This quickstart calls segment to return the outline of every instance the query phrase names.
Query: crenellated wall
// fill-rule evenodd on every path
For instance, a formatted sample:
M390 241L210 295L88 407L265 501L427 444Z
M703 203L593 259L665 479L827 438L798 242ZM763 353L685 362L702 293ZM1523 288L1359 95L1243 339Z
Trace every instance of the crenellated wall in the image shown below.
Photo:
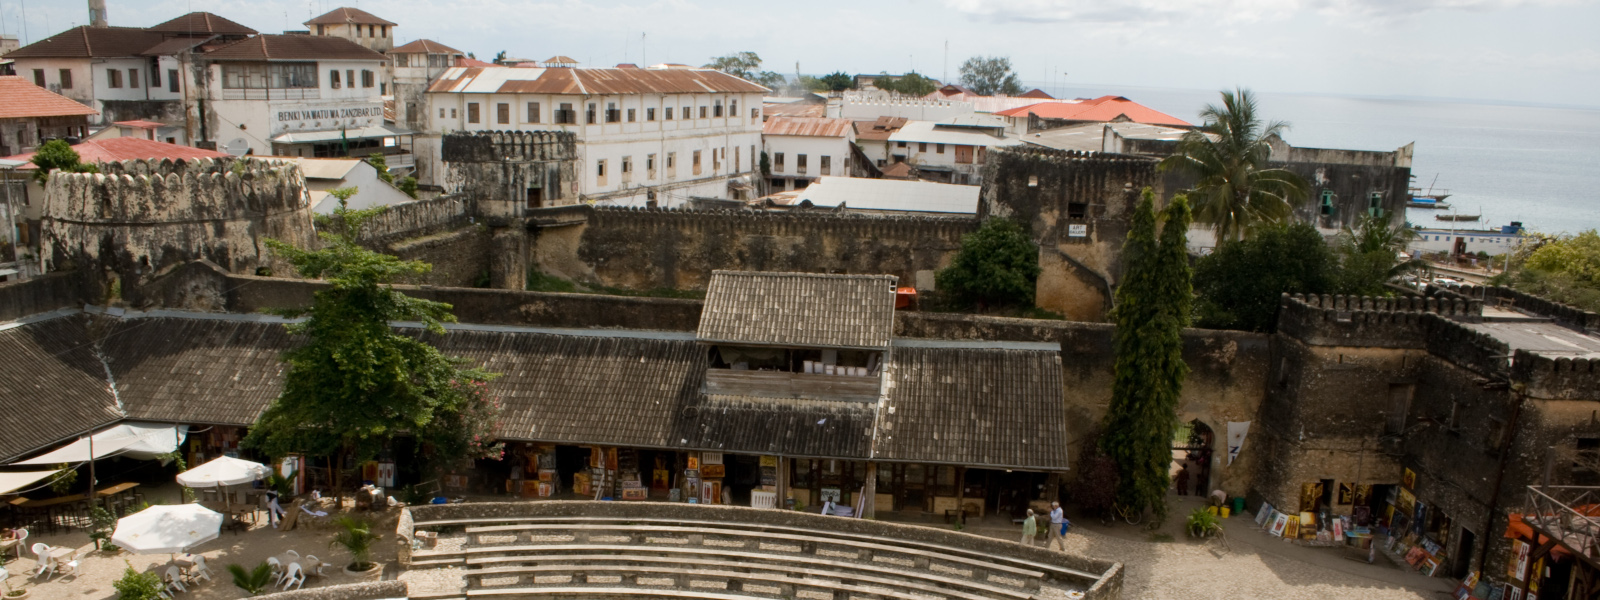
M1454 299L1402 297L1382 298L1335 295L1285 295L1281 299L1278 320L1278 332L1311 345L1392 348L1421 348L1425 346L1424 314L1436 314L1467 322L1480 322L1482 317L1482 302Z
M573 204L578 197L578 155L576 135L570 132L491 131L487 132L453 132L442 137L441 159L445 165L443 184L448 191L473 203L475 213L497 226L507 224L508 220L528 216L533 209Z
M1561 325L1580 331L1600 331L1600 314L1532 295L1509 288L1498 286L1480 286L1464 285L1454 291L1448 290L1438 290L1439 295L1447 294L1478 301L1489 306L1503 306L1549 318Z
M56 173L50 177L42 207L41 246L47 270L85 269L105 273L103 284L117 278L131 283L193 260L206 259L236 273L252 272L261 267L283 267L270 257L264 240L271 238L306 248L315 243L312 215L303 176L296 164L246 158L184 161L128 161L104 164L102 174Z

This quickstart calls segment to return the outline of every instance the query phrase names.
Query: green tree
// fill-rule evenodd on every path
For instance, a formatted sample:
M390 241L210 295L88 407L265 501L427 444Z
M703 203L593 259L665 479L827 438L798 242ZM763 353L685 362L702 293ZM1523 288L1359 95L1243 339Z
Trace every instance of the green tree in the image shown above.
M935 91L937 87L932 80L913 71L892 80L887 73L884 73L874 81L874 85L882 90L897 93L908 96L918 97L925 96Z
M775 90L783 86L786 82L783 76L774 72L760 70L762 59L754 52L744 51L712 59L704 68L716 69L723 72Z
M984 222L977 231L963 237L961 247L951 265L936 274L936 287L955 301L965 306L1033 306L1036 281L1040 271L1037 247L1021 224L1011 219L995 218Z
M1364 215L1356 229L1344 228L1339 237L1338 250L1339 264L1338 293L1362 296L1390 296L1393 292L1385 285L1390 281L1420 267L1420 261L1399 258L1416 234L1404 225L1391 225L1385 218Z
M1117 502L1135 510L1150 510L1158 523L1166 517L1165 493L1168 487L1172 435L1176 426L1179 398L1188 369L1183 360L1181 331L1189 323L1190 286L1186 233L1190 219L1187 199L1180 195L1164 210L1165 224L1158 236L1153 192L1147 187L1134 214L1123 255L1128 270L1117 290L1116 303L1111 315L1115 324L1113 389L1100 446L1118 467Z
M418 185L418 180L413 176L409 176L400 180L395 186L413 199L417 199Z
M1016 96L1022 94L1024 91L1008 57L991 57L977 56L968 59L959 68L961 84L979 95L989 96L996 95Z
M48 141L39 146L30 162L38 167L34 174L34 179L42 185L46 183L51 172L58 170L65 172L90 173L98 173L99 169L95 165L82 163L80 155L65 141L57 139Z
M1507 286L1554 301L1568 304L1592 311L1600 311L1600 234L1593 229L1574 235L1554 235L1529 233L1509 258L1509 269L1489 280L1491 284Z
M342 464L369 459L398 435L410 434L431 442L424 445L426 458L436 466L468 458L498 458L501 447L493 442L493 423L498 406L476 406L489 400L480 386L493 375L470 367L414 337L394 331L392 321L420 321L429 333L444 334L442 323L454 321L450 305L409 297L392 287L393 282L428 272L431 265L370 251L357 243L362 225L387 207L351 211L345 204L356 188L341 188L330 192L341 202L332 215L319 223L322 248L308 251L277 240L266 241L274 253L288 260L302 277L325 280L330 287L316 293L310 308L279 310L278 315L307 318L286 328L305 339L305 344L283 353L288 367L280 396L272 402L244 440L244 445L275 457L298 453L330 459L334 489L343 489ZM466 436L445 447L439 444L441 436ZM468 428L461 425L463 418L473 421Z
M505 64L505 60L507 57L507 52L504 50L500 50L495 56L492 61L492 63L497 65L501 65Z
M117 594L118 600L159 600L164 589L160 575L153 571L141 573L125 562L126 566L123 576L112 583L113 587Z
M389 172L389 168L386 161L386 157L380 153L371 153L365 160L374 168L379 179L392 184L396 182L393 174Z
M1198 260L1195 270L1194 284L1198 297L1198 320L1201 327L1266 332L1273 331L1281 295L1285 293L1324 294L1336 292L1339 278L1339 261L1320 233L1307 223L1261 228L1251 239L1221 242L1212 253Z
M1223 105L1207 105L1201 114L1205 124L1187 132L1178 141L1177 152L1160 162L1161 171L1176 171L1197 178L1189 193L1195 204L1195 220L1216 230L1218 241L1243 239L1260 227L1286 221L1295 207L1307 198L1307 187L1302 178L1288 170L1269 167L1270 151L1269 139L1287 131L1289 124L1279 121L1263 122L1258 115L1257 101L1249 90L1240 89L1234 92L1222 91Z
M837 92L855 88L855 81L854 77L842 71L835 71L815 80L823 89L816 91L830 91Z

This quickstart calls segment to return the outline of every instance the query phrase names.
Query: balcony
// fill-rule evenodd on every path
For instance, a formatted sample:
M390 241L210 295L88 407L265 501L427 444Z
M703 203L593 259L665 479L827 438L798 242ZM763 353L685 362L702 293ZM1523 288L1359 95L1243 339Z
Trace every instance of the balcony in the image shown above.
M781 371L760 371L713 368L707 370L705 392L712 395L753 396L775 398L863 402L874 402L878 399L881 376L849 376L797 373Z
M1564 486L1528 486L1528 505L1522 516L1524 522L1536 532L1583 559L1592 568L1600 569L1600 487Z
M315 88L263 89L244 89L228 88L222 90L223 100L283 100L320 99L320 90Z

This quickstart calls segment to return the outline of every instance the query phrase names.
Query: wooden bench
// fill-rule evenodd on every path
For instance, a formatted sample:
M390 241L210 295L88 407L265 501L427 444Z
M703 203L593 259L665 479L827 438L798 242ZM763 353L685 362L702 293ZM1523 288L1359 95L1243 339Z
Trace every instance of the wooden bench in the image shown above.
M765 564L750 562L688 558L681 556L657 556L573 554L569 555L543 555L536 557L496 557L489 559L478 559L477 565L507 562L541 563L533 567L493 567L467 570L465 574L469 582L488 576L512 574L582 571L591 571L599 569L644 571L648 568L619 565L605 565L605 563L653 563L738 570L767 571L779 573L800 573L827 578L844 579L919 590L966 600L991 600L997 596L1025 600L1034 597L1029 592L1003 588L978 582L931 574L913 573L876 565L859 565L842 561L808 561L807 564L829 567L825 568L798 567L791 564ZM757 560L771 560L779 557L748 553L720 553L744 555ZM990 595L979 595L958 591L952 588L966 588L985 592ZM863 571L900 577L884 577L847 572ZM934 584L922 583L916 580L926 580ZM576 563L555 565L547 563Z
M572 583L558 585L565 589L581 589L574 586L588 583L589 574L598 572L609 573L621 573L621 585L635 587L638 576L648 574L658 578L670 579L675 589L692 593L704 588L693 588L689 582L696 579L710 579L725 580L728 592L744 592L746 581L780 588L776 595L783 598L796 598L796 588L807 588L831 593L836 600L844 600L852 593L878 598L891 598L897 600L926 600L926 595L918 596L906 592L848 584L844 581L791 576L779 573L752 573L718 570L700 570L663 567L609 565L605 566L555 566L522 568L520 574L534 574L540 572L572 573ZM468 596L477 596L489 591L541 589L535 586L468 589ZM938 594L954 597L983 599L970 595L956 596L950 591L939 591Z
M616 517L509 517L481 519L460 519L418 522L417 527L448 525L475 525L517 523L526 524L549 523L603 523L640 524L663 523L709 527L725 529L741 529L767 532L822 533L812 529L756 523ZM826 532L830 537L887 543L895 546L932 550L947 554L979 557L988 562L1003 562L1030 569L1093 581L1098 580L1099 574L1021 558L991 555L978 551L928 542L908 540L896 540L873 535L842 532Z
M754 539L761 541L784 541L796 543L801 546L801 555L815 555L818 545L840 546L852 549L858 561L870 561L874 552L887 552L908 555L917 569L927 569L933 560L961 565L971 570L973 578L986 582L991 573L1023 578L1029 589L1037 589L1045 572L927 550L919 552L915 549L883 543L807 535L716 528L626 524L535 524L468 528L468 536L498 533L545 531L574 531L576 543L584 544L588 542L586 533L601 531L620 531L629 537L631 545L646 543L649 533L676 534L688 537L691 545L702 545L706 535ZM540 544L467 547L463 550L467 554L514 551L538 551Z

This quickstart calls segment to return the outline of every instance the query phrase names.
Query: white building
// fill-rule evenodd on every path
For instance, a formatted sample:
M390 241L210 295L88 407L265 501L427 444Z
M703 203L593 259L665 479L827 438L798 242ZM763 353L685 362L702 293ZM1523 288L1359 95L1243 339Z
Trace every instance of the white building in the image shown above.
M653 201L662 206L679 206L691 198L749 199L758 168L762 129L761 102L767 88L714 70L673 68L636 69L472 67L449 69L428 88L431 125L427 131L427 144L439 144L439 136L452 131L568 131L576 134L580 169L578 195L584 202L641 206ZM442 166L435 164L423 171L434 175L429 183L441 185Z
M981 171L987 149L1022 144L1020 140L1007 134L1005 121L986 115L956 118L950 122L909 121L889 136L890 164L904 162L915 168L918 178L946 183L981 185Z
M394 105L394 121L400 126L412 131L428 131L431 123L427 102L426 90L432 81L465 57L465 53L434 41L423 39L407 43L389 51L393 79L391 88ZM416 155L414 175L421 180L431 178L431 173L423 172L437 161L430 145L423 144L414 148Z
M394 47L394 28L397 24L386 20L359 9L348 7L340 7L303 23L308 29L311 35L342 38L379 53L386 53Z
M209 74L205 97L213 126L209 134L222 151L237 155L247 154L316 157L363 157L374 152L390 155L391 168L409 163L410 131L384 125L382 89L389 59L383 55L339 37L267 34L249 38L207 52L204 56Z
M837 177L824 177L803 189L775 195L771 198L777 206L802 207L807 203L816 208L835 208L849 212L880 214L925 213L943 215L975 215L977 211L982 187L918 181Z
M1416 236L1408 245L1409 250L1432 253L1441 252L1456 254L1475 254L1483 252L1491 256L1506 254L1515 250L1524 237L1521 222L1514 222L1510 225L1496 229L1477 229L1438 227L1415 230Z
M304 175L314 212L318 214L331 214L338 204L338 199L330 194L331 190L354 187L359 191L346 202L349 209L358 209L405 204L415 200L391 184L381 179L373 166L365 161L356 159L287 158L299 164Z
M768 117L763 126L763 148L768 157L770 193L803 188L821 177L833 176L854 177L855 133L853 123L846 119L838 119L807 117Z

